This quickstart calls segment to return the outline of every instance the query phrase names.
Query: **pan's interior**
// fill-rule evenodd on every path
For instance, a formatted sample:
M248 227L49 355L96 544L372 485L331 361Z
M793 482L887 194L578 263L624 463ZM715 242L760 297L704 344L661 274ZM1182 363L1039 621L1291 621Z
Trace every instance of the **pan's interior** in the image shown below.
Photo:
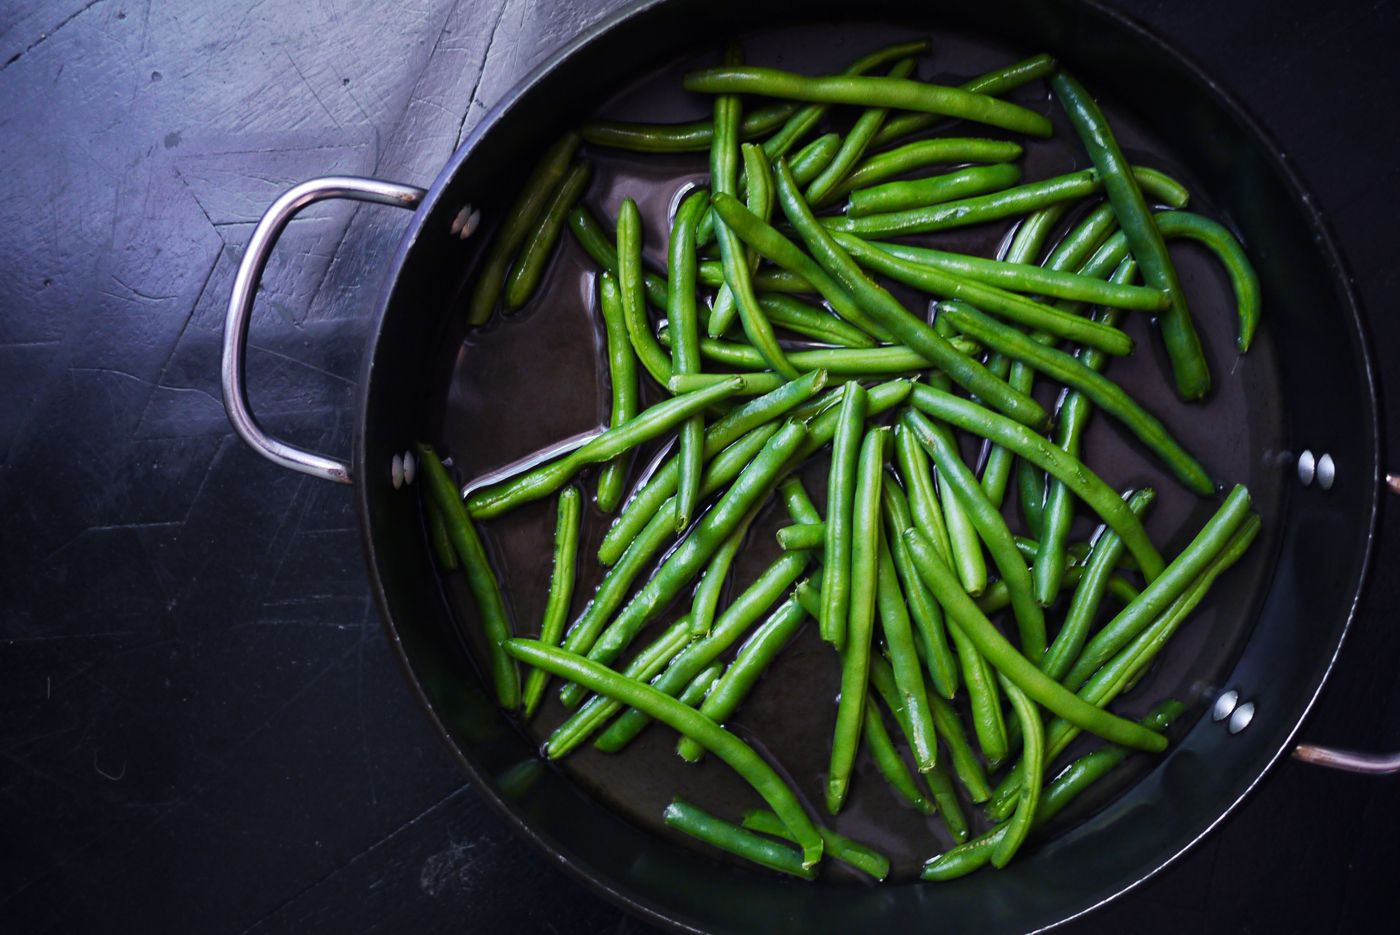
M637 18L587 48L525 95L467 155L421 216L373 358L361 471L376 549L373 566L413 677L469 766L537 834L608 891L680 924L722 929L767 927L780 919L832 926L879 910L895 921L965 914L996 930L1035 929L1086 908L1148 873L1201 832L1251 783L1282 743L1315 691L1342 631L1364 554L1375 468L1370 391L1352 311L1325 250L1267 148L1179 62L1123 24L1084 7L1050 7L951 26L941 13L851 23L732 29L709 20L699 28L679 2ZM1174 249L1216 377L1216 391L1207 406L1181 406L1166 389L1157 345L1141 316L1127 322L1143 351L1108 372L1167 423L1222 481L1248 483L1267 532L1181 632L1150 676L1116 710L1132 716L1167 694L1192 703L1165 758L1140 757L1027 849L1012 868L939 887L897 882L878 888L797 884L723 863L684 845L658 826L663 805L678 793L730 818L759 800L720 763L684 766L674 754L674 734L653 726L621 758L583 751L557 769L537 765L533 748L563 714L553 699L527 731L504 721L483 694L463 636L476 630L469 599L447 579L448 611L426 555L415 503L390 490L374 459L424 434L451 454L463 477L473 478L599 424L608 408L589 260L567 237L532 305L479 333L465 334L453 313L474 250L446 236L449 221L463 203L502 208L537 150L567 120L592 111L636 120L702 117L706 102L677 90L680 73L715 56L715 37L737 31L751 60L804 70L830 69L880 43L928 33L936 43L923 77L968 76L1037 50L1055 52L1097 92L1133 159L1167 170L1189 184L1195 209L1238 230L1265 282L1265 326L1249 356L1235 354L1233 301L1222 272L1194 248ZM810 801L819 802L834 706L837 664L808 628L787 651L731 725L778 760ZM1115 424L1096 416L1086 439L1087 460L1115 487L1152 483L1160 493L1147 527L1166 551L1180 548L1213 508L1175 485ZM705 173L704 156L635 157L597 151L589 204L610 218L625 194L642 205L650 262L661 266L666 215L678 184ZM868 763L861 763L852 801L834 826L889 851L902 878L948 843L940 825L900 805ZM487 528L519 632L533 633L543 608L554 509L545 500ZM1058 121L1055 140L1033 145L1024 166L1030 179L1083 166L1082 152L1040 85L1016 95ZM1341 479L1330 494L1294 490L1291 453L1302 447L1337 453ZM1200 714L1225 687L1239 688L1260 710L1255 725L1236 738ZM771 533L786 517L773 508L755 525L734 579L742 587L777 553ZM575 615L600 577L592 555L607 519L588 513ZM987 253L1005 233L1005 224L934 237L952 249ZM817 463L807 486L821 502L824 472Z

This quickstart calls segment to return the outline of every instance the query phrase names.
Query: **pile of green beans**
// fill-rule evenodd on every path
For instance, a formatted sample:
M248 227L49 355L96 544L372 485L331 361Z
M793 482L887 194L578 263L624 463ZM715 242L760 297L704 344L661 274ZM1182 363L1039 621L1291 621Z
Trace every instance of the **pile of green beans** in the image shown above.
M1205 396L1212 379L1165 243L1182 238L1204 246L1228 274L1242 355L1260 327L1261 286L1239 239L1219 222L1185 211L1190 192L1158 169L1128 163L1090 95L1049 56L1039 55L949 87L920 79L921 57L935 44L919 38L870 50L836 74L804 75L748 62L731 42L716 65L686 74L682 87L706 99L712 116L683 125L594 119L550 145L506 213L462 221L490 229L468 279L466 323L475 328L496 312L550 315L544 281L566 226L596 269L587 284L611 409L593 438L506 477L475 484L453 460L420 443L424 542L442 576L462 576L484 672L498 705L545 728L544 757L621 756L645 730L675 732L674 752L688 764L713 756L746 780L762 807L719 809L675 797L659 818L676 832L766 870L811 881L827 855L878 882L891 877L890 859L839 831L869 783L885 784L929 849L922 880L951 880L1033 848L1051 818L1135 751L1162 754L1185 706L1166 700L1140 721L1111 710L1264 527L1244 486L1225 484L1172 435L1183 404ZM1084 458L1084 431L1095 407L1111 417L1160 469L1154 484L1176 484L1218 504L1200 528L1170 531L1186 547L1165 556L1142 522L1155 490L1115 491ZM826 774L795 789L763 743L748 744L726 726L745 718L792 658L840 683L834 702L784 683L786 709L824 720ZM553 550L539 624L512 616L522 582L500 574L495 525L519 521L543 529L546 502L553 505ZM643 216L655 194L619 191L615 221L600 214L590 158L601 148L665 156L676 175L667 219ZM1046 116L1003 98L1010 90L1043 80L1064 109L1090 167L1054 177L1027 177L1026 155L1054 130ZM1149 360L1125 330L1135 315L1155 316L1176 397L1150 412L1108 373ZM963 227L1012 224L994 258L949 248ZM1066 746L1083 732L1108 743L1061 769ZM1000 130L1015 140L949 135L949 118ZM1070 541L1078 515L1101 524L1090 541ZM1036 377L1063 390L1052 412L1036 391ZM603 571L592 594L577 594L595 563ZM663 269L649 269L647 245L664 253ZM745 723L738 734L761 736L772 725ZM545 701L550 678L559 678L558 703Z

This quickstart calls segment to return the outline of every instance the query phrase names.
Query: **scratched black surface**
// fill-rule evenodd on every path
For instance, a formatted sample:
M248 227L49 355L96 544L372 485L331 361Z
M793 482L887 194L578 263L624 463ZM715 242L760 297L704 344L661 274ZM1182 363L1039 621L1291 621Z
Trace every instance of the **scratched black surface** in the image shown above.
M464 783L416 708L390 658L364 581L349 493L266 465L233 438L220 407L216 369L224 301L254 220L281 189L310 176L343 171L427 184L472 124L520 75L613 4L476 0L415 4L246 2L150 5L135 0L9 0L0 11L0 575L0 932L645 931L515 839ZM1394 308L1394 209L1400 198L1392 104L1400 90L1400 18L1392 4L1191 3L1120 3L1184 48L1263 119L1329 214L1366 306L1384 383L1400 355ZM1399 911L1400 782L1333 775L1291 763L1281 766L1229 824L1153 883L1066 931L1326 932L1355 930ZM348 405L366 320L403 218L381 209L324 209L295 222L274 259L254 320L250 370L255 405L276 432L325 451L345 450L350 436ZM1400 653L1397 515L1384 514L1375 577L1350 644L1304 737L1371 748L1400 742ZM1382 431L1393 452L1400 427L1392 405Z

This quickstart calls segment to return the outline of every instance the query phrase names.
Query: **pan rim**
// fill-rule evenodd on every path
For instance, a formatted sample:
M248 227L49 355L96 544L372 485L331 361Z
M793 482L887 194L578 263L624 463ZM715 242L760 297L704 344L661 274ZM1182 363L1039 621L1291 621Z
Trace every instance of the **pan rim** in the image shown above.
M1380 403L1370 339L1354 284L1328 222L1309 189L1268 130L1239 99L1211 77L1196 60L1136 18L1096 0L1072 0L1172 58L1183 71L1201 85L1221 111L1272 153L1271 161L1291 199L1315 239L1321 260L1346 308L1346 320L1354 337L1369 408L1370 488L1362 550L1355 585L1329 658L1303 700L1295 721L1265 762L1213 819L1181 845L1150 861L1154 865L1102 898L1032 932L1047 932L1096 910L1151 880L1218 828L1251 795L1291 749L1333 671L1357 615L1373 565L1381 489ZM481 118L441 170L403 234L382 286L358 384L354 452L355 477L365 477L368 460L364 429L370 405L375 353L401 270L446 191L478 145L534 86L585 48L626 21L667 4L671 0L639 0L594 23L524 76ZM386 588L376 566L370 503L365 484L358 484L355 496L363 553L383 628L407 682L444 743L487 802L522 836L591 890L624 909L671 931L699 932L648 899L607 883L565 846L524 819L498 792L462 751L429 696L399 636Z

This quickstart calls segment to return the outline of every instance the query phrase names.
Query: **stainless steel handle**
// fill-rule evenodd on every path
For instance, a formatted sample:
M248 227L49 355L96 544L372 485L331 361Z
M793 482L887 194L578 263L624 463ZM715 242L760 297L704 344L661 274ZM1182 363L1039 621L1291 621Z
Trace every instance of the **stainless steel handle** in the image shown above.
M1303 762L1341 771L1374 775L1382 775L1400 773L1400 752L1381 754L1364 753L1308 744L1299 744L1293 752L1293 757ZM1385 481L1386 487L1391 493L1400 494L1400 474L1387 474Z
M266 434L259 425L249 406L245 377L246 347L251 313L257 289L271 251L288 223L303 209L319 201L342 198L414 209L423 198L425 189L376 179L347 176L328 176L301 183L281 195L263 215L253 233L234 280L225 324L221 368L222 391L228 417L239 436L260 455L283 467L342 484L351 484L350 464L296 447Z

